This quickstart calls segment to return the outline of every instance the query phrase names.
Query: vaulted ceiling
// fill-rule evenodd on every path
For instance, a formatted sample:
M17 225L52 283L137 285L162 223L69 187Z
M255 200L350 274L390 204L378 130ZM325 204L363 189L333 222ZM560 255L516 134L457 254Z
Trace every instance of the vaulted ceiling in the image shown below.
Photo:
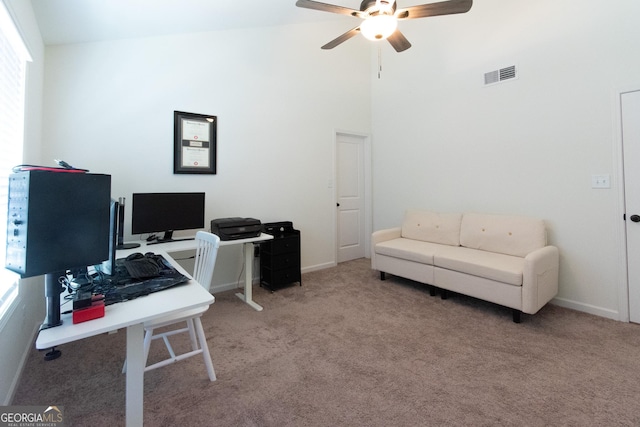
M155 36L171 34L282 25L343 19L348 21L351 17L298 8L295 4L295 0L31 0L45 44L61 44ZM359 9L360 0L339 0L339 5Z

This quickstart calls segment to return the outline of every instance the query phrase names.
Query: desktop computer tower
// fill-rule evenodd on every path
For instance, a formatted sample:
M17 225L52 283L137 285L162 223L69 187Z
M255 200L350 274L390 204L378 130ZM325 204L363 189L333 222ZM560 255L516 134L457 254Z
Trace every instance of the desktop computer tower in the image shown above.
M95 265L109 258L110 227L111 175L69 172L25 171L12 174L9 179L9 186L6 259L6 268L27 277Z

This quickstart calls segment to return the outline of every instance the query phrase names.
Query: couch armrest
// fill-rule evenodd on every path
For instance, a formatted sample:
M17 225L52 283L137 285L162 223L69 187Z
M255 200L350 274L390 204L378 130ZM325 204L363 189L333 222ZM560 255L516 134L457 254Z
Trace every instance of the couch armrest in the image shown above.
M376 244L386 241L401 237L401 227L394 227L396 228L385 229L376 231L372 233L371 242L371 263L372 269L377 270L376 263L376 255L375 248Z
M558 292L559 256L558 248L554 246L546 246L528 254L525 258L525 263L523 273L522 306L522 312L530 314L534 314L555 296Z

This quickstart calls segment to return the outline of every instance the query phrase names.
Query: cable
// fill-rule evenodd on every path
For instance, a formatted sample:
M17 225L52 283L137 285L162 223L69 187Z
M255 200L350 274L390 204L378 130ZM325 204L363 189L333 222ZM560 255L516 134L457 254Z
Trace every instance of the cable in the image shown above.
M28 165L18 165L13 167L12 170L15 173L26 171L34 171L32 170L41 171L57 172L78 173L85 173L90 171L83 169L73 169L58 167L51 167L32 165Z
M90 172L86 169L75 168L63 160L53 159L60 167L50 167L37 165L23 164L15 166L11 169L15 173L25 171L38 170L42 171L59 172L82 173Z

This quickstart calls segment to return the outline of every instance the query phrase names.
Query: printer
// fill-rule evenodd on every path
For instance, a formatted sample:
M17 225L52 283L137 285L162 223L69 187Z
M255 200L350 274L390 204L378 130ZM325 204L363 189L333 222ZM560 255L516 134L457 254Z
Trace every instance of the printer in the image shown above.
M261 234L262 229L262 225L260 220L252 218L231 217L229 218L225 218L215 219L211 221L211 232L219 236L221 241L233 240L257 237Z

